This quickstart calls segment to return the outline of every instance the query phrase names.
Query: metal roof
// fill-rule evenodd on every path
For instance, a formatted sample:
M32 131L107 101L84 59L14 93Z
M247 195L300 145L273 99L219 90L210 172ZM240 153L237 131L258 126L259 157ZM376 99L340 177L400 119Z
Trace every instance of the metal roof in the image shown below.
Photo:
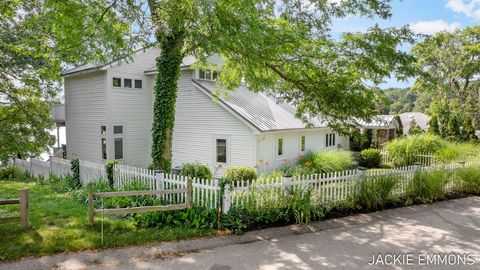
M430 116L420 112L404 112L406 113L402 113L399 115L402 123L403 128L403 132L404 134L408 134L410 126L411 120L415 119L416 124L425 131L428 130L428 121L430 120Z
M220 97L214 94L215 86L215 82L204 80L193 80L194 84L202 90L206 91L210 94L216 96L225 105L235 112L239 116L251 124L261 132L297 129L302 129L306 128L306 124L299 119L295 117L295 108L287 103L279 103L274 98L262 93L258 93L251 91L246 86L241 86L229 93L226 98ZM309 121L312 128L320 128L328 126L319 119L312 119Z
M367 122L363 120L358 120L358 124L363 128L386 128L390 127L390 126L395 119L395 115L375 115L377 116L373 116L370 122Z

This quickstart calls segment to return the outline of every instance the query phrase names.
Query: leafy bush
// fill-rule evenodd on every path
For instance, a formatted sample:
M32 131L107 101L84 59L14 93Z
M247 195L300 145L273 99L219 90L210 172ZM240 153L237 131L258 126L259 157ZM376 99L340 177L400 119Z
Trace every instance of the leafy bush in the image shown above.
M396 139L388 143L386 146L388 153L395 166L405 166L413 164L415 162L417 154L422 153L434 153L446 146L446 142L439 137L431 134L427 134L423 135L418 135L412 136Z
M276 202L271 202L263 203L258 207L254 197L246 204L239 206L235 206L230 209L228 213L222 216L222 227L230 230L236 234L242 233L246 230L267 227L274 225L282 225L295 223L300 224L305 224L315 220L321 220L325 215L325 208L311 203L312 189L306 189L299 188L295 189L291 189L287 195L282 194L278 194Z
M354 200L356 204L365 210L372 210L383 209L385 205L390 198L392 191L397 185L397 180L393 177L386 176L370 179L365 179L360 183L359 188L356 192L354 196Z
M112 187L113 187L114 183L114 168L118 163L118 161L114 160L108 160L105 164L105 168L109 185Z
M414 203L430 203L436 200L441 199L444 195L444 187L449 179L449 175L446 171L442 170L429 171L431 172L422 171L415 173L414 177L408 184L406 188L406 197Z
M210 170L208 166L204 164L196 163L187 163L183 165L183 166L180 173L181 175L186 176L191 178L206 179L212 179L212 175Z
M226 183L230 183L243 180L248 181L255 180L257 177L257 175L254 169L254 168L243 166L231 166L226 169L224 176L224 182Z
M480 167L476 166L474 167L470 167L459 169L457 172L457 176L459 181L458 186L459 191L465 192L471 194L480 195Z
M70 163L71 163L71 169L73 180L79 185L81 185L80 176L80 162L78 158L74 159L72 159Z
M161 212L152 212L134 215L132 219L134 224L139 228L166 227L180 227L198 229L212 229L216 228L218 219L218 214L216 209L209 210L196 206L189 209L179 211Z
M305 167L311 167L313 172L319 173L339 171L347 170L352 164L353 160L351 152L343 150L338 151L321 151L315 154L309 153L306 154L304 160L301 164Z
M67 174L62 177L58 177L54 175L50 175L49 180L49 182L53 189L57 192L64 193L76 190L80 188L81 187L75 180L72 176L71 174Z
M33 176L32 178L29 173L25 172L24 172L17 167L16 166L12 166L10 167L6 167L0 168L0 180L11 180L21 182L29 182L33 180Z
M359 159L359 165L368 168L375 168L380 166L381 160L381 155L379 150L374 148L369 148L371 149L366 149L361 151Z

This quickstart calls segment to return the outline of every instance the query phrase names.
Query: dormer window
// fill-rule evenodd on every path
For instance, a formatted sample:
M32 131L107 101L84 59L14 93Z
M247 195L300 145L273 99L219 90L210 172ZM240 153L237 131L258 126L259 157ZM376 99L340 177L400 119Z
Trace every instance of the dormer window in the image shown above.
M200 69L199 72L199 79L206 80L216 80L217 76L218 78L219 72L217 71L215 71L211 69Z

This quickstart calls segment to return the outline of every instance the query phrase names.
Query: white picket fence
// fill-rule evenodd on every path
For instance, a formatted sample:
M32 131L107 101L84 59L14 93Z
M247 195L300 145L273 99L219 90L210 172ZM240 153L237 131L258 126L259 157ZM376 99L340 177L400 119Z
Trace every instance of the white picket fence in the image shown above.
M422 166L431 166L439 162L437 160L433 153L416 153L414 158L416 163L417 161ZM394 163L394 161L390 154L389 154L387 150L383 149L380 151L382 160L381 159L382 164L390 164Z
M472 163L458 162L460 163L445 164L435 163L427 156L428 161L425 161L428 166L419 164L391 169L377 169L369 170L359 169L327 173L288 177L269 177L248 181L238 181L225 185L222 198L221 188L218 180L192 179L193 189L193 200L194 204L210 209L215 209L221 206L223 212L228 212L232 206L238 207L245 206L258 208L263 207L274 207L298 196L308 195L310 203L317 205L336 205L355 194L360 185L361 181L367 180L382 181L382 177L393 177L398 183L393 193L399 195L404 194L410 181L418 171L430 171L440 169L444 169L452 173L450 179L456 179L455 171L459 168L473 166L480 166L480 162ZM188 177L157 172L153 170L118 164L114 166L113 175L114 187L121 190L132 188L132 185L141 185L141 189L160 190L166 190L186 187ZM46 177L51 173L60 176L70 172L70 161L52 158L49 162L32 159L28 161L15 159L16 166L37 176L42 175ZM80 160L80 176L82 184L99 181L108 181L104 164ZM165 203L185 203L185 194L165 194L161 197ZM455 184L451 181L445 185L445 191L451 191Z
M80 177L80 181L83 185L100 180L106 180L107 176L104 164L87 161L81 160L79 161Z

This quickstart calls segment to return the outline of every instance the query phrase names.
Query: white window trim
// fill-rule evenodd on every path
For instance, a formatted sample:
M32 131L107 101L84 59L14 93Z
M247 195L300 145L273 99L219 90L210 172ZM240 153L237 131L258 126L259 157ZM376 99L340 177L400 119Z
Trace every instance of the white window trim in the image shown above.
M283 160L285 157L285 139L284 135L279 135L275 136L275 156L277 160ZM278 143L279 139L282 139L282 155L278 155L278 149L279 151Z
M300 133L299 136L299 143L298 141L299 152L300 154L304 154L307 150L306 144L307 140L306 142L306 134L304 133ZM305 139L305 149L302 150L302 137L304 137Z
M325 134L328 135L328 141L327 139L326 137L325 146L327 148L335 148L336 146L337 136L335 132L330 132ZM334 139L333 144L330 145L330 138L333 137L334 135Z
M125 146L126 138L126 124L124 123L113 123L112 127L111 125L111 130L113 146L112 148L113 152L113 160L124 161L126 158L126 150ZM116 159L115 156L115 139L117 138L121 138L122 140L122 158L120 159ZM114 126L122 126L122 133L120 134L114 134ZM108 126L107 128L107 133L108 131Z
M214 71L215 72L219 73L219 71L211 68L206 68L202 70L205 70L205 78L200 78L200 70L202 69L197 68L195 71L195 78L199 80L210 81L215 81L217 80L213 78ZM206 70L210 70L211 77L210 79L206 78ZM220 74L217 74L217 78L218 76Z
M222 167L225 166L229 166L230 163L231 151L230 135L213 135L212 138L213 160L212 164L215 164L215 166L221 165ZM218 139L222 139L226 140L226 163L217 162L217 149L216 140Z
M128 77L112 75L110 81L111 87L116 90L126 90L130 91L135 90L142 90L146 89L145 86L145 80L144 78L132 76ZM120 87L114 86L113 85L113 78L119 78L121 81L121 85ZM129 79L132 80L132 87L125 87L124 81L125 79ZM142 82L142 88L136 88L135 85L135 80L141 80Z

